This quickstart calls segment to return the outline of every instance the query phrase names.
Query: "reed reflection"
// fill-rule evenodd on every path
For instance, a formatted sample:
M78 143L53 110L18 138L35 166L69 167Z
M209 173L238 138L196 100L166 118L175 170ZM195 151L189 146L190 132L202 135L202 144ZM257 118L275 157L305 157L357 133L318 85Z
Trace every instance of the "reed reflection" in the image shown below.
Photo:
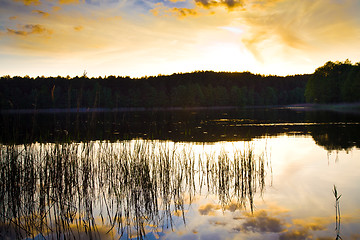
M108 142L70 143L10 145L1 145L0 179L2 187L0 191L0 237L7 239L31 237L41 237L58 239L111 238L133 238L142 239L151 234L158 235L166 229L174 229L175 219L181 219L182 224L186 224L186 210L198 194L214 194L218 197L219 203L224 208L235 201L240 208L254 209L253 197L256 192L262 193L264 189L267 162L265 153L256 156L253 145L246 145L244 149L218 150L211 150L188 144L145 140L134 140L112 143Z

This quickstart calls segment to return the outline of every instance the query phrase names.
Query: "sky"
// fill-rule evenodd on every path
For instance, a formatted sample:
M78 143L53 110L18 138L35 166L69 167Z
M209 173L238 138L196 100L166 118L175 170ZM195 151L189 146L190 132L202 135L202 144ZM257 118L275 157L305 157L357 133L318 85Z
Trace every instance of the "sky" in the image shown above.
M354 0L0 0L0 76L8 75L13 76L81 76L86 71L87 75L93 77L114 75L136 77L150 76L203 70L241 72L246 71L267 75L288 75L310 73L328 61L343 61L348 59L354 63L360 61L360 0Z

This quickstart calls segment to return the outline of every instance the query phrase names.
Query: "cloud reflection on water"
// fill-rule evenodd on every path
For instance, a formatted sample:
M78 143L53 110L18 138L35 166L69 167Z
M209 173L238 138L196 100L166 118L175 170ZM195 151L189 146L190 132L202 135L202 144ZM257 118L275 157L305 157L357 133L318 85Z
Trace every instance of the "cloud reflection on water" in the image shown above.
M1 234L15 233L16 224L26 229L27 234L20 228L17 236L39 236L39 232L52 237L51 228L57 224L64 224L57 229L75 238L95 235L100 238L110 238L183 239L326 239L334 237L334 212L331 188L335 182L343 196L341 200L342 216L342 236L356 239L357 230L360 225L358 201L360 195L356 190L359 177L356 172L359 166L359 151L355 150L350 154L339 152L337 162L329 161L327 151L316 145L310 137L278 137L274 138L257 139L250 144L243 142L221 142L213 144L196 144L141 140L111 143L107 142L52 144L40 144L11 146L1 145L1 179L7 187L0 192L5 198L1 202ZM54 215L49 216L43 213L45 208ZM46 225L55 217L55 225ZM41 206L37 200L43 201ZM17 181L10 180L18 177Z

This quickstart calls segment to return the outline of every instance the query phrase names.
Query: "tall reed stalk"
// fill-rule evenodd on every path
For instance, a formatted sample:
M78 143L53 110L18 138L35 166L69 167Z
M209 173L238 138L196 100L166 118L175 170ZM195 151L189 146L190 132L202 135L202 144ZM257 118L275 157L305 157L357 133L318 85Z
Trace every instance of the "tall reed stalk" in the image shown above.
M340 235L341 220L340 209L340 203L339 201L342 195L338 195L337 189L335 185L334 185L333 189L333 193L335 198L335 202L336 216L335 221L336 219L336 225L335 229L336 233L336 240L342 239Z

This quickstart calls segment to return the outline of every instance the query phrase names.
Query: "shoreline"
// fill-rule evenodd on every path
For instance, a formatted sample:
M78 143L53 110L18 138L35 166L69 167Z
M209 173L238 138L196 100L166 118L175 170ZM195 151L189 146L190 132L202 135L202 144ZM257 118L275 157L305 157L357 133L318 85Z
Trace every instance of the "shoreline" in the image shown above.
M353 103L342 103L322 104L309 103L305 104L297 104L289 105L285 108L300 111L325 111L346 112L355 112L360 113L360 102L355 102Z
M218 106L214 107L156 107L152 108L140 107L134 107L112 108L58 108L36 109L15 109L1 110L0 113L3 114L25 114L42 113L46 114L47 113L98 113L121 112L140 112L163 111L190 111L213 110L228 110L241 109L241 107L231 106Z
M248 106L238 107L240 106L224 106L202 107L155 107L151 108L141 107L133 107L111 108L58 108L36 109L12 109L0 110L0 114L35 114L33 113L41 114L74 113L98 113L133 112L170 111L201 111L210 110L208 111L217 110L233 110L266 109L286 109L300 111L325 111L348 112L355 112L360 113L360 102L353 103L346 103L324 104L302 103L304 104L278 105L270 105Z

